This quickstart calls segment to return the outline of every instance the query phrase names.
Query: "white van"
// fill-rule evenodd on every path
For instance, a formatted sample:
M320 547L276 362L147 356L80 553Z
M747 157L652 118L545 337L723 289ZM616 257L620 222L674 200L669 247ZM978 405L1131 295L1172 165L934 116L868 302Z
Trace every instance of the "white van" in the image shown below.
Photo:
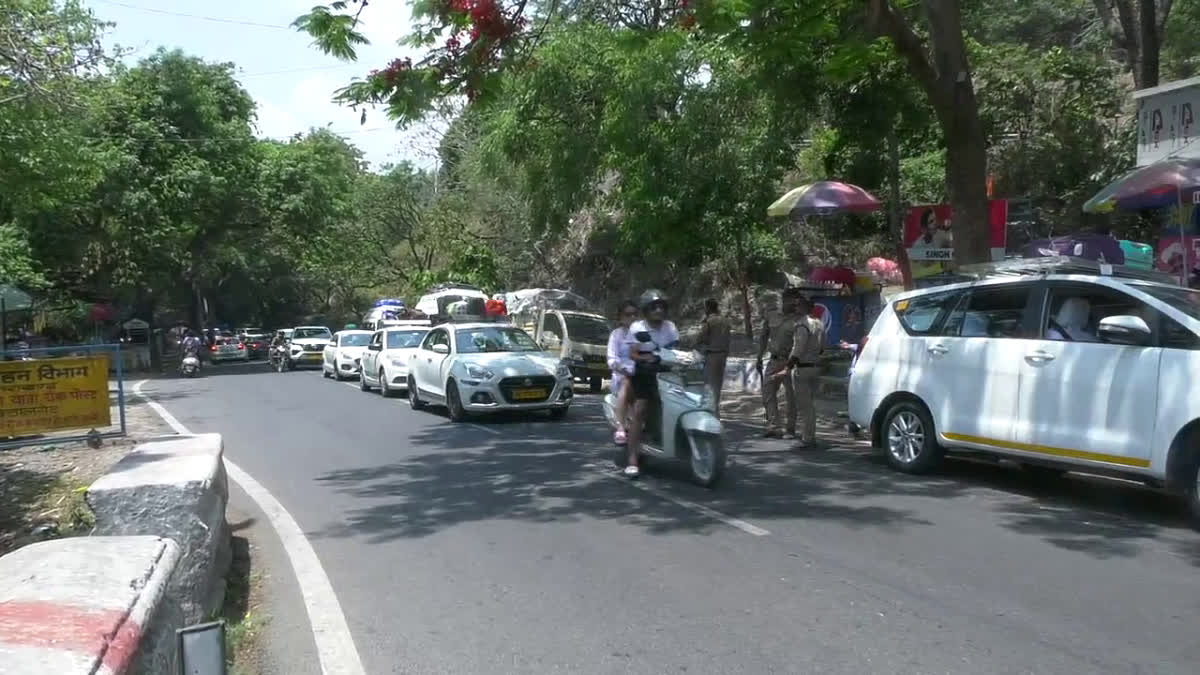
M1013 460L1041 475L1073 470L1126 477L1169 488L1186 496L1194 516L1200 522L1200 400L1190 395L1200 371L1200 293L1174 284L1164 275L1069 258L1037 258L977 267L978 280L897 295L883 310L862 347L849 382L849 418L867 431L893 468L914 473L932 470L947 451L990 454Z

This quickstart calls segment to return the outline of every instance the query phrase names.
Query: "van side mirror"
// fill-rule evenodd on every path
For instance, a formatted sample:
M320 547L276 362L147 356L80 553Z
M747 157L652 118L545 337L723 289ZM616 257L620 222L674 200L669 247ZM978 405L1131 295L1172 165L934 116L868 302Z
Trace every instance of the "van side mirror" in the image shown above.
M431 348L433 352L438 354L445 355L449 353L449 346L445 344L440 343L438 344L434 344Z
M1130 315L1117 315L1104 318L1099 323L1097 334L1103 342L1127 345L1144 345L1150 342L1151 332L1147 324L1141 317Z

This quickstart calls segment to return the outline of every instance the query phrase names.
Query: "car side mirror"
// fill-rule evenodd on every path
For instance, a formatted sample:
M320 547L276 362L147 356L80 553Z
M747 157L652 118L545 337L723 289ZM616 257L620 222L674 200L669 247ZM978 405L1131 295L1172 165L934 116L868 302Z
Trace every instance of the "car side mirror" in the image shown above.
M380 344L369 344L368 346L368 350L373 351L381 351L382 349L382 345Z
M444 355L448 354L450 350L448 345L439 343L432 346L431 348L433 352L439 354Z
M1097 334L1101 340L1108 343L1128 345L1145 345L1151 340L1151 330L1141 317L1130 315L1118 315L1103 318L1099 324Z

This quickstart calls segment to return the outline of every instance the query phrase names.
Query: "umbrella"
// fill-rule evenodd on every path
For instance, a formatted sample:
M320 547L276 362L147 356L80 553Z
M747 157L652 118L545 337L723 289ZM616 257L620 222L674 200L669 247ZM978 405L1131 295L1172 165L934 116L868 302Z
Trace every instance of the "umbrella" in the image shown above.
M1165 207L1192 201L1182 198L1190 190L1200 189L1200 158L1170 158L1132 171L1120 177L1101 190L1084 204L1083 211L1094 213L1104 213L1119 209L1129 211Z
M769 216L808 215L823 215L838 212L871 212L879 209L881 205L880 201L866 190L855 185L834 181L822 181L794 188L769 206L767 212Z

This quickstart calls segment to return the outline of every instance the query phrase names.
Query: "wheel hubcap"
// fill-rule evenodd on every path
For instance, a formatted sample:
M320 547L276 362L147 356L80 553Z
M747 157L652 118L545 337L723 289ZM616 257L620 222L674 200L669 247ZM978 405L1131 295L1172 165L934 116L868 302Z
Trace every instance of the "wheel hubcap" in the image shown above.
M914 413L909 411L905 411L896 415L889 424L888 433L888 448L891 455L899 461L906 464L915 461L924 446L925 434L920 418Z

